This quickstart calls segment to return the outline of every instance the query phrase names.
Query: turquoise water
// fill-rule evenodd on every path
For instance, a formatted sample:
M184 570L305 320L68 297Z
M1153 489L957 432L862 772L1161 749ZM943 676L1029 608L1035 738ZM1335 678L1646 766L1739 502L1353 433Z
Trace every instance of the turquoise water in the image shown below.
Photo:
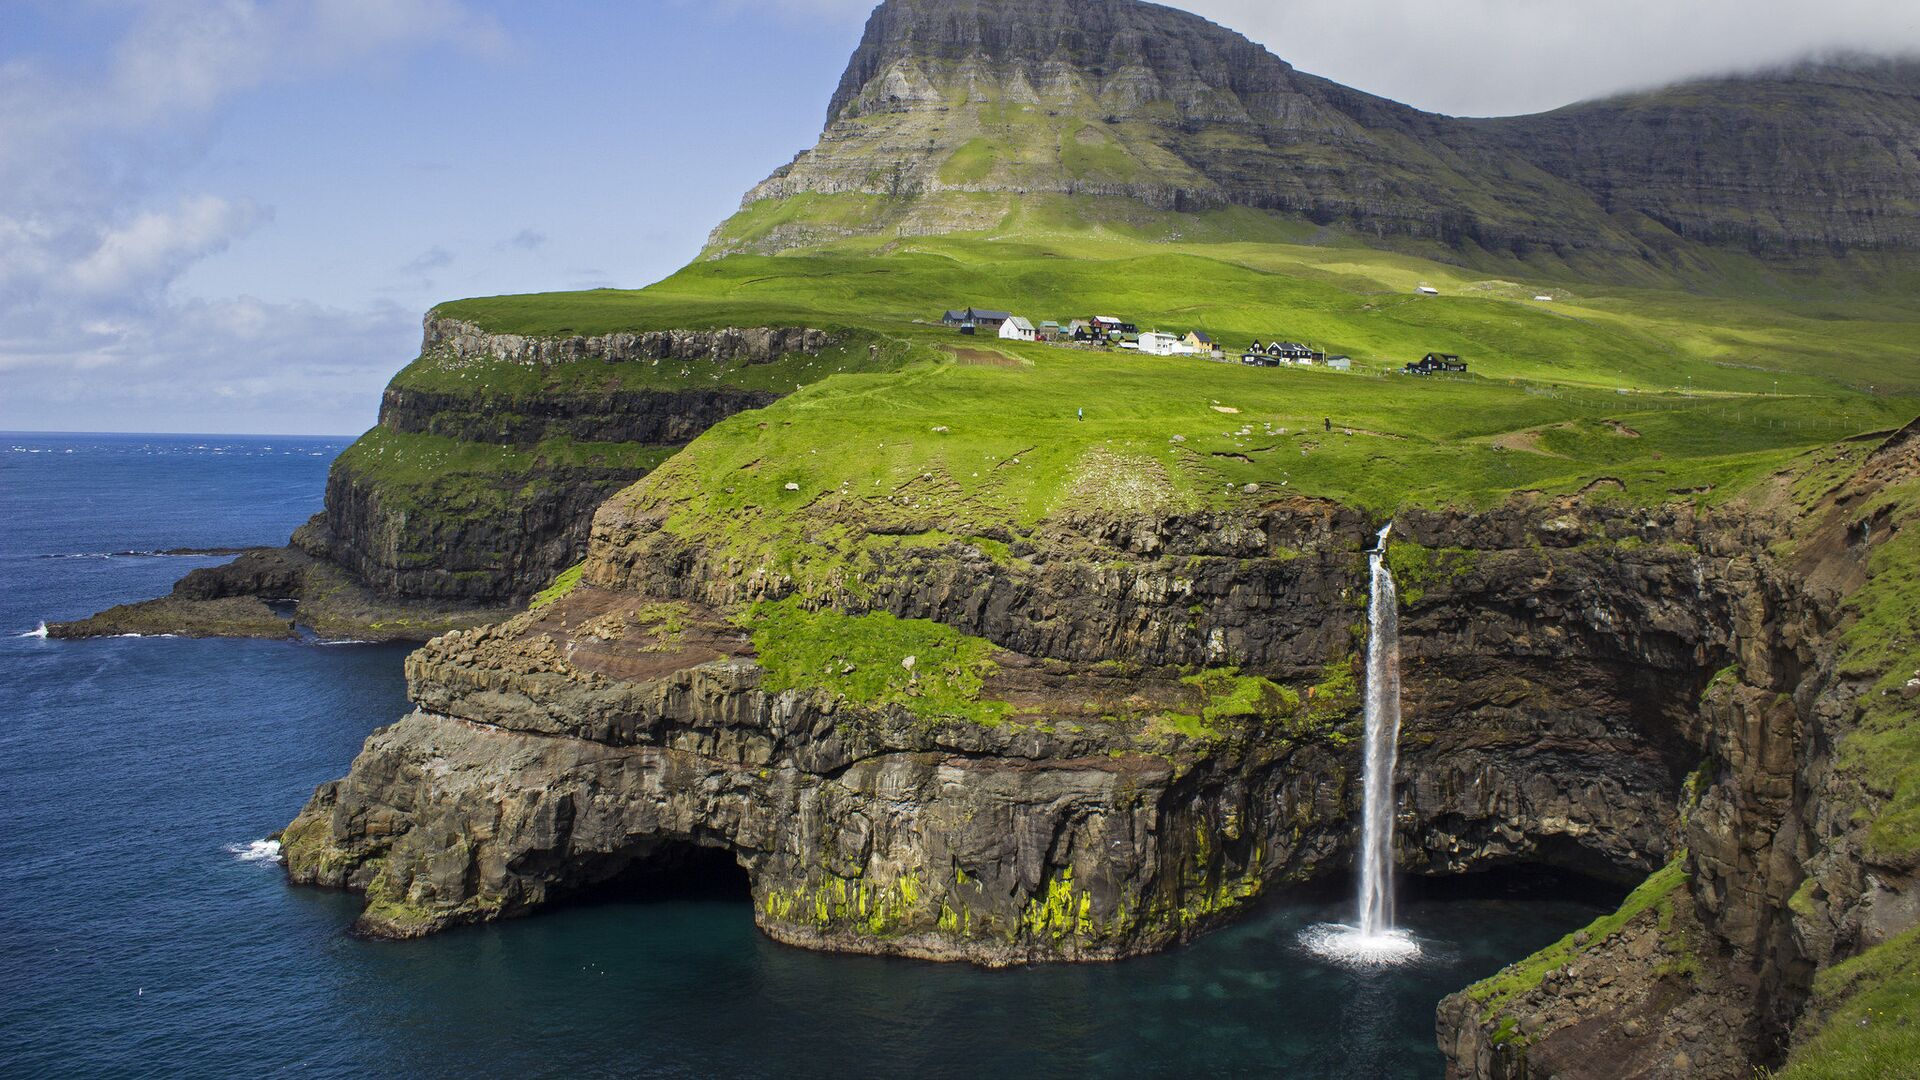
M1553 889L1403 897L1400 920L1428 942L1425 962L1382 972L1349 972L1313 958L1295 940L1303 926L1351 914L1343 896L1277 901L1187 949L1118 964L1002 971L799 952L757 935L744 896L598 903L405 945L363 941L343 933L358 907L353 897L287 886L276 865L246 859L246 845L288 822L317 783L341 775L366 735L405 711L401 648L140 638L65 643L18 636L39 623L158 593L199 560L114 553L277 542L318 507L326 467L342 440L0 435L0 828L0 1075L785 1076L1283 1075L1305 1077L1436 1077L1432 1008L1441 996L1591 919L1603 905Z

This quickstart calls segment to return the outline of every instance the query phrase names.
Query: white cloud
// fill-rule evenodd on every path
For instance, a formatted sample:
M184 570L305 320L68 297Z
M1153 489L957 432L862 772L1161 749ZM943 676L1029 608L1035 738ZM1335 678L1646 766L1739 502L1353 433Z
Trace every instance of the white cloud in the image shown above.
M269 304L243 297L214 301L185 301L168 306L160 318L150 314L93 324L61 327L58 338L36 335L25 341L0 328L0 374L9 390L0 406L0 426L76 430L94 429L103 415L125 418L121 426L135 429L350 434L377 400L377 387L392 371L393 343L418 335L419 314L388 303L359 310L330 309L308 304Z
M352 383L355 402L338 402L334 416L363 415L415 320L386 305L357 311L180 296L175 286L193 265L222 251L272 220L272 211L240 195L207 191L161 194L198 157L199 135L227 103L265 85L321 76L348 66L422 47L452 47L485 55L502 51L503 34L455 0L152 0L138 5L100 70L64 70L24 57L0 62L0 370L7 371L7 393L0 396L0 426L95 426L113 422L118 408L139 413L150 429L232 424L238 406L311 427L327 387ZM228 404L226 413L195 412L216 387ZM443 266L452 256L436 248L421 258ZM94 413L69 411L84 402L98 407ZM373 334L388 335L383 348L370 345Z
M1661 85L1697 76L1745 70L1839 49L1893 54L1920 51L1920 5L1908 0L1611 0L1603 4L1532 3L1515 0L1323 0L1182 0L1177 4L1251 37L1302 70L1434 111L1468 115L1493 115L1539 111L1615 92Z
M122 295L149 285L170 281L192 262L222 250L271 215L247 201L233 202L209 194L186 199L175 211L143 211L125 225L105 230L95 250L69 267L68 278L77 291L88 293Z
M1247 35L1300 69L1430 110L1475 116L1538 111L1617 91L1658 85L1701 75L1744 70L1840 49L1879 53L1920 51L1920 4L1910 0L1614 0L1596 4L1501 0L1168 0L1172 4ZM875 5L873 0L674 0L684 6L778 17L836 19L856 26Z

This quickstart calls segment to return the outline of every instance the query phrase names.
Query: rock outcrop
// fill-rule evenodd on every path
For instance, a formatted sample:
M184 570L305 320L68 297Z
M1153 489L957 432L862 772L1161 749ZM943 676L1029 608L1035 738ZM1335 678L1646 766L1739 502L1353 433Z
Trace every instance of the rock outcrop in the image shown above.
M709 330L668 330L614 333L599 335L536 336L490 332L472 322L430 314L425 323L422 355L439 354L447 359L442 366L453 371L466 364L496 361L533 366L584 361L616 364L663 360L679 360L718 363L768 363L794 352L818 352L834 342L826 331L796 327L725 328Z

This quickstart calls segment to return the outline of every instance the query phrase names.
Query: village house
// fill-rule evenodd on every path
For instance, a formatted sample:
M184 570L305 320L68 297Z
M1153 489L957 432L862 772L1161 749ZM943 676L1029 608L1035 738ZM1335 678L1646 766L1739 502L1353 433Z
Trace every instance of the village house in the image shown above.
M1466 372L1469 366L1458 355L1452 354L1429 352L1419 361L1405 365L1403 370L1407 374L1424 376L1439 373Z
M1075 319L1070 321L1065 330L1065 336L1075 340L1087 340L1095 335L1090 321L1086 319Z
M1023 317L1010 315L999 323L999 337L1006 340L1036 341L1037 333L1032 323Z
M962 334L973 334L979 331L990 333L997 333L1001 325L1012 316L1007 312L969 307L963 310L950 310L945 313L942 320L944 325L958 329Z
M1325 366L1334 371L1349 372L1352 368L1351 358L1345 355L1330 355L1325 358Z
M1055 321L1043 321L1039 326L1036 332L1039 341L1053 341L1062 336L1062 329L1059 323Z
M1213 352L1215 348L1215 344L1208 334L1198 331L1191 331L1185 337L1184 342L1193 351L1199 353Z
M1139 347L1142 352L1161 356L1184 355L1192 355L1199 351L1186 339L1169 334L1156 332L1150 332L1141 335L1139 339Z

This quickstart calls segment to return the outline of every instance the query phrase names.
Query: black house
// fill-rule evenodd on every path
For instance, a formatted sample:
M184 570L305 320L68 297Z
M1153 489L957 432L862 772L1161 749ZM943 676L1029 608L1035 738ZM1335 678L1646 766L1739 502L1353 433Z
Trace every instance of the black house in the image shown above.
M1404 370L1406 374L1423 376L1439 373L1466 372L1469 366L1457 355L1453 354L1429 352L1419 361L1405 365Z
M972 333L977 328L997 334L1001 325L1012 317L1009 312L974 308L970 307L960 311L950 310L945 313L942 320L944 325L960 329L962 333Z

